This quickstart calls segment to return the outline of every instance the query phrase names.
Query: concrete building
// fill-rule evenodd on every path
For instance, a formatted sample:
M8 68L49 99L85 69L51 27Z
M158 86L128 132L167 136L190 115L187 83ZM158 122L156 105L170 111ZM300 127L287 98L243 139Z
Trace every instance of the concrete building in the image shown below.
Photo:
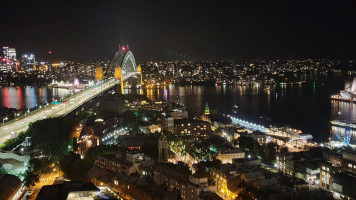
M319 179L320 173L320 166L319 162L313 161L297 161L295 162L294 171L294 176L297 178L303 179L311 185L319 186L320 178Z
M238 159L245 158L245 153L238 149L231 149L233 150L229 150L221 152L216 156L216 159L220 160L223 164L229 163L232 164L234 159Z
M8 60L12 60L16 61L16 50L15 48L3 47L3 51L4 57L5 58Z
M36 200L49 200L47 199L56 200L60 200L64 199L69 200L79 200L77 199L93 200L96 195L96 193L100 192L100 189L95 186L91 183L84 183L76 182L66 181L61 184L43 186L39 192L37 197Z
M167 112L168 114L169 115L173 117L175 119L184 118L188 118L188 111L185 110L185 108L178 108Z
M81 132L79 142L78 140L80 154L84 154L86 150L93 146L98 146L101 144L115 144L119 136L126 132L124 128L122 126L122 118L115 117L111 117L106 120L93 118L88 118L87 122L86 123Z
M240 191L238 191L238 187L237 186L241 183L241 179L240 178L241 172L235 165L229 164L223 164L220 168L220 169L213 168L211 175L214 181L216 188L216 192L221 198L230 200L235 199L238 195Z
M161 117L161 121L162 125L161 124L162 130L166 130L172 133L174 130L174 118L172 116L165 113L162 113Z
M113 172L127 175L136 174L144 175L145 174L141 171L140 167L144 167L153 166L154 162L150 157L146 156L142 153L136 152L137 151L133 151L131 152L127 152L125 157L121 157L120 154L114 155L107 155L99 156L97 160L95 161L95 165L99 167L107 170Z
M335 174L334 177L333 181L332 188L333 195L335 199L356 199L356 192L354 184L356 183L356 178L345 173L337 173L339 174Z
M162 135L159 139L158 142L158 162L168 162L169 157L168 156L168 142L166 137Z
M180 196L185 200L197 200L201 199L200 195L204 190L205 188L207 191L208 183L208 177L206 176L202 176L186 175L178 172L173 169L165 168L161 168L163 169L155 169L154 172L154 181L155 181L157 185L167 185L168 192L169 191L177 190L180 192Z
M342 165L344 166L344 170L350 173L356 174L356 155L354 154L349 153L345 152L343 152Z
M252 182L263 180L265 179L265 175L260 171L255 171L257 172L242 173L241 175L241 179L245 181L248 185L254 183Z
M266 134L263 133L258 131L254 131L256 132L251 133L251 137L257 141L260 145L265 145L266 143Z
M153 182L153 181L125 175L120 174L116 174L113 178L113 182L111 188L115 192L125 199L131 199L154 200L158 200L162 199L167 200L179 200L179 193L176 191L168 191L163 187Z
M335 166L333 165L329 162L322 162L320 165L320 188L328 191L332 191L333 189L334 175L341 172L341 167Z
M208 122L201 120L192 119L188 118L183 118L185 119L175 119L174 122L174 127L173 134L182 135L193 135L199 138L207 138L210 136L211 132L211 124Z
M233 126L231 118L222 116L218 116L216 117L212 117L211 121L212 121L214 127L219 128L225 129L226 128L234 127L234 124Z

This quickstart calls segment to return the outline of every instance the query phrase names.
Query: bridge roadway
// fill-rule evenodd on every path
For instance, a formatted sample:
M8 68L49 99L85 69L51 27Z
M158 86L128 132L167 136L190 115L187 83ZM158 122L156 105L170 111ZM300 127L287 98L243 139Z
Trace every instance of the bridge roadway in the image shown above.
M119 82L111 78L96 87L90 87L82 91L67 98L65 104L52 104L28 113L24 117L20 117L5 124L0 127L0 145L7 139L11 138L11 132L15 132L19 133L19 132L27 130L28 124L42 119L48 118L52 118L61 117L66 115L85 103L85 102L89 101L104 92L111 88Z

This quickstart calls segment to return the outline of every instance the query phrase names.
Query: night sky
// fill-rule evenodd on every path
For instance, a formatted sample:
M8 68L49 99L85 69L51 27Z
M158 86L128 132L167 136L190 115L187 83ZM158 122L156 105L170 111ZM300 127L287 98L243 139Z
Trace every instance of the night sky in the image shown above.
M59 60L108 60L114 51L121 45L128 43L138 62L177 59L181 59L185 56L195 60L234 59L261 59L320 58L347 59L356 57L356 1L325 1L303 0L278 2L241 0L242 1L210 1L206 0L174 1L163 0L157 1L143 1L135 0L121 1L99 0L95 1L85 0L65 0L49 1L25 0L21 1L13 0L2 0L0 7L0 18L1 22L0 37L0 46L6 46L15 47L19 54L34 52L39 59L48 59L48 51L53 50L52 59Z

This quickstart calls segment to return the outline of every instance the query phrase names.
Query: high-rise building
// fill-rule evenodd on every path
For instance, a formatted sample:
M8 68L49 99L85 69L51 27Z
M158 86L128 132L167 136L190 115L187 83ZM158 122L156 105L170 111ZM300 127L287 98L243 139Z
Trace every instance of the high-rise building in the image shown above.
M35 63L35 55L33 54L28 54L30 55L25 54L22 56L23 62L25 65L34 65Z
M16 60L16 50L15 48L3 47L3 49L4 57L8 60Z

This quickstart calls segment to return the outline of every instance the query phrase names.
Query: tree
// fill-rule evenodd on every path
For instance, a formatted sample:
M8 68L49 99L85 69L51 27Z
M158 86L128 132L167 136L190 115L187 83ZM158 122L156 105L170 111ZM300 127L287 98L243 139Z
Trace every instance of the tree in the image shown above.
M78 149L78 147L77 138L73 138L72 141L72 148L75 153Z
M5 151L9 151L16 147L16 146L20 144L24 141L27 136L27 134L23 132L19 132L15 138L13 139L9 139L4 142L0 147L0 149Z
M277 148L278 145L275 143L269 142L271 143L267 143L264 147L264 152L263 157L265 161L268 161L275 160L276 156Z
M59 161L59 166L60 168L63 172L66 178L67 178L73 181L85 181L87 172L89 171L90 167L86 164L84 160L80 159L80 157L75 154L67 154L69 155L62 156Z
M39 174L36 173L30 169L27 169L24 174L24 181L23 179L24 185L27 187L36 185L34 184L39 181Z
M137 116L130 110L126 110L123 114L123 121L124 125L126 125L131 133L132 134L134 135L139 133L139 126Z
M29 169L35 173L40 173L40 172L45 170L50 164L50 161L47 159L39 159L32 157L29 162L29 164L28 169Z
M259 143L251 137L242 136L238 138L238 140L239 148L246 152L248 152L252 154L254 156L261 156L263 151L263 149Z
M60 154L60 152L65 152L68 143L69 137L72 131L72 128L76 122L71 119L67 119L63 120L58 118L51 118L37 121L29 124L29 128L26 132L27 135L32 137L32 140L35 147L40 150L46 155L53 155Z
M85 111L80 111L77 113L77 117L79 120L83 120L89 117L90 116L89 112Z
M102 155L110 155L114 154L121 153L121 150L115 145L99 145L101 146L96 146L89 148L84 157L84 160L86 163L93 164L98 157Z

